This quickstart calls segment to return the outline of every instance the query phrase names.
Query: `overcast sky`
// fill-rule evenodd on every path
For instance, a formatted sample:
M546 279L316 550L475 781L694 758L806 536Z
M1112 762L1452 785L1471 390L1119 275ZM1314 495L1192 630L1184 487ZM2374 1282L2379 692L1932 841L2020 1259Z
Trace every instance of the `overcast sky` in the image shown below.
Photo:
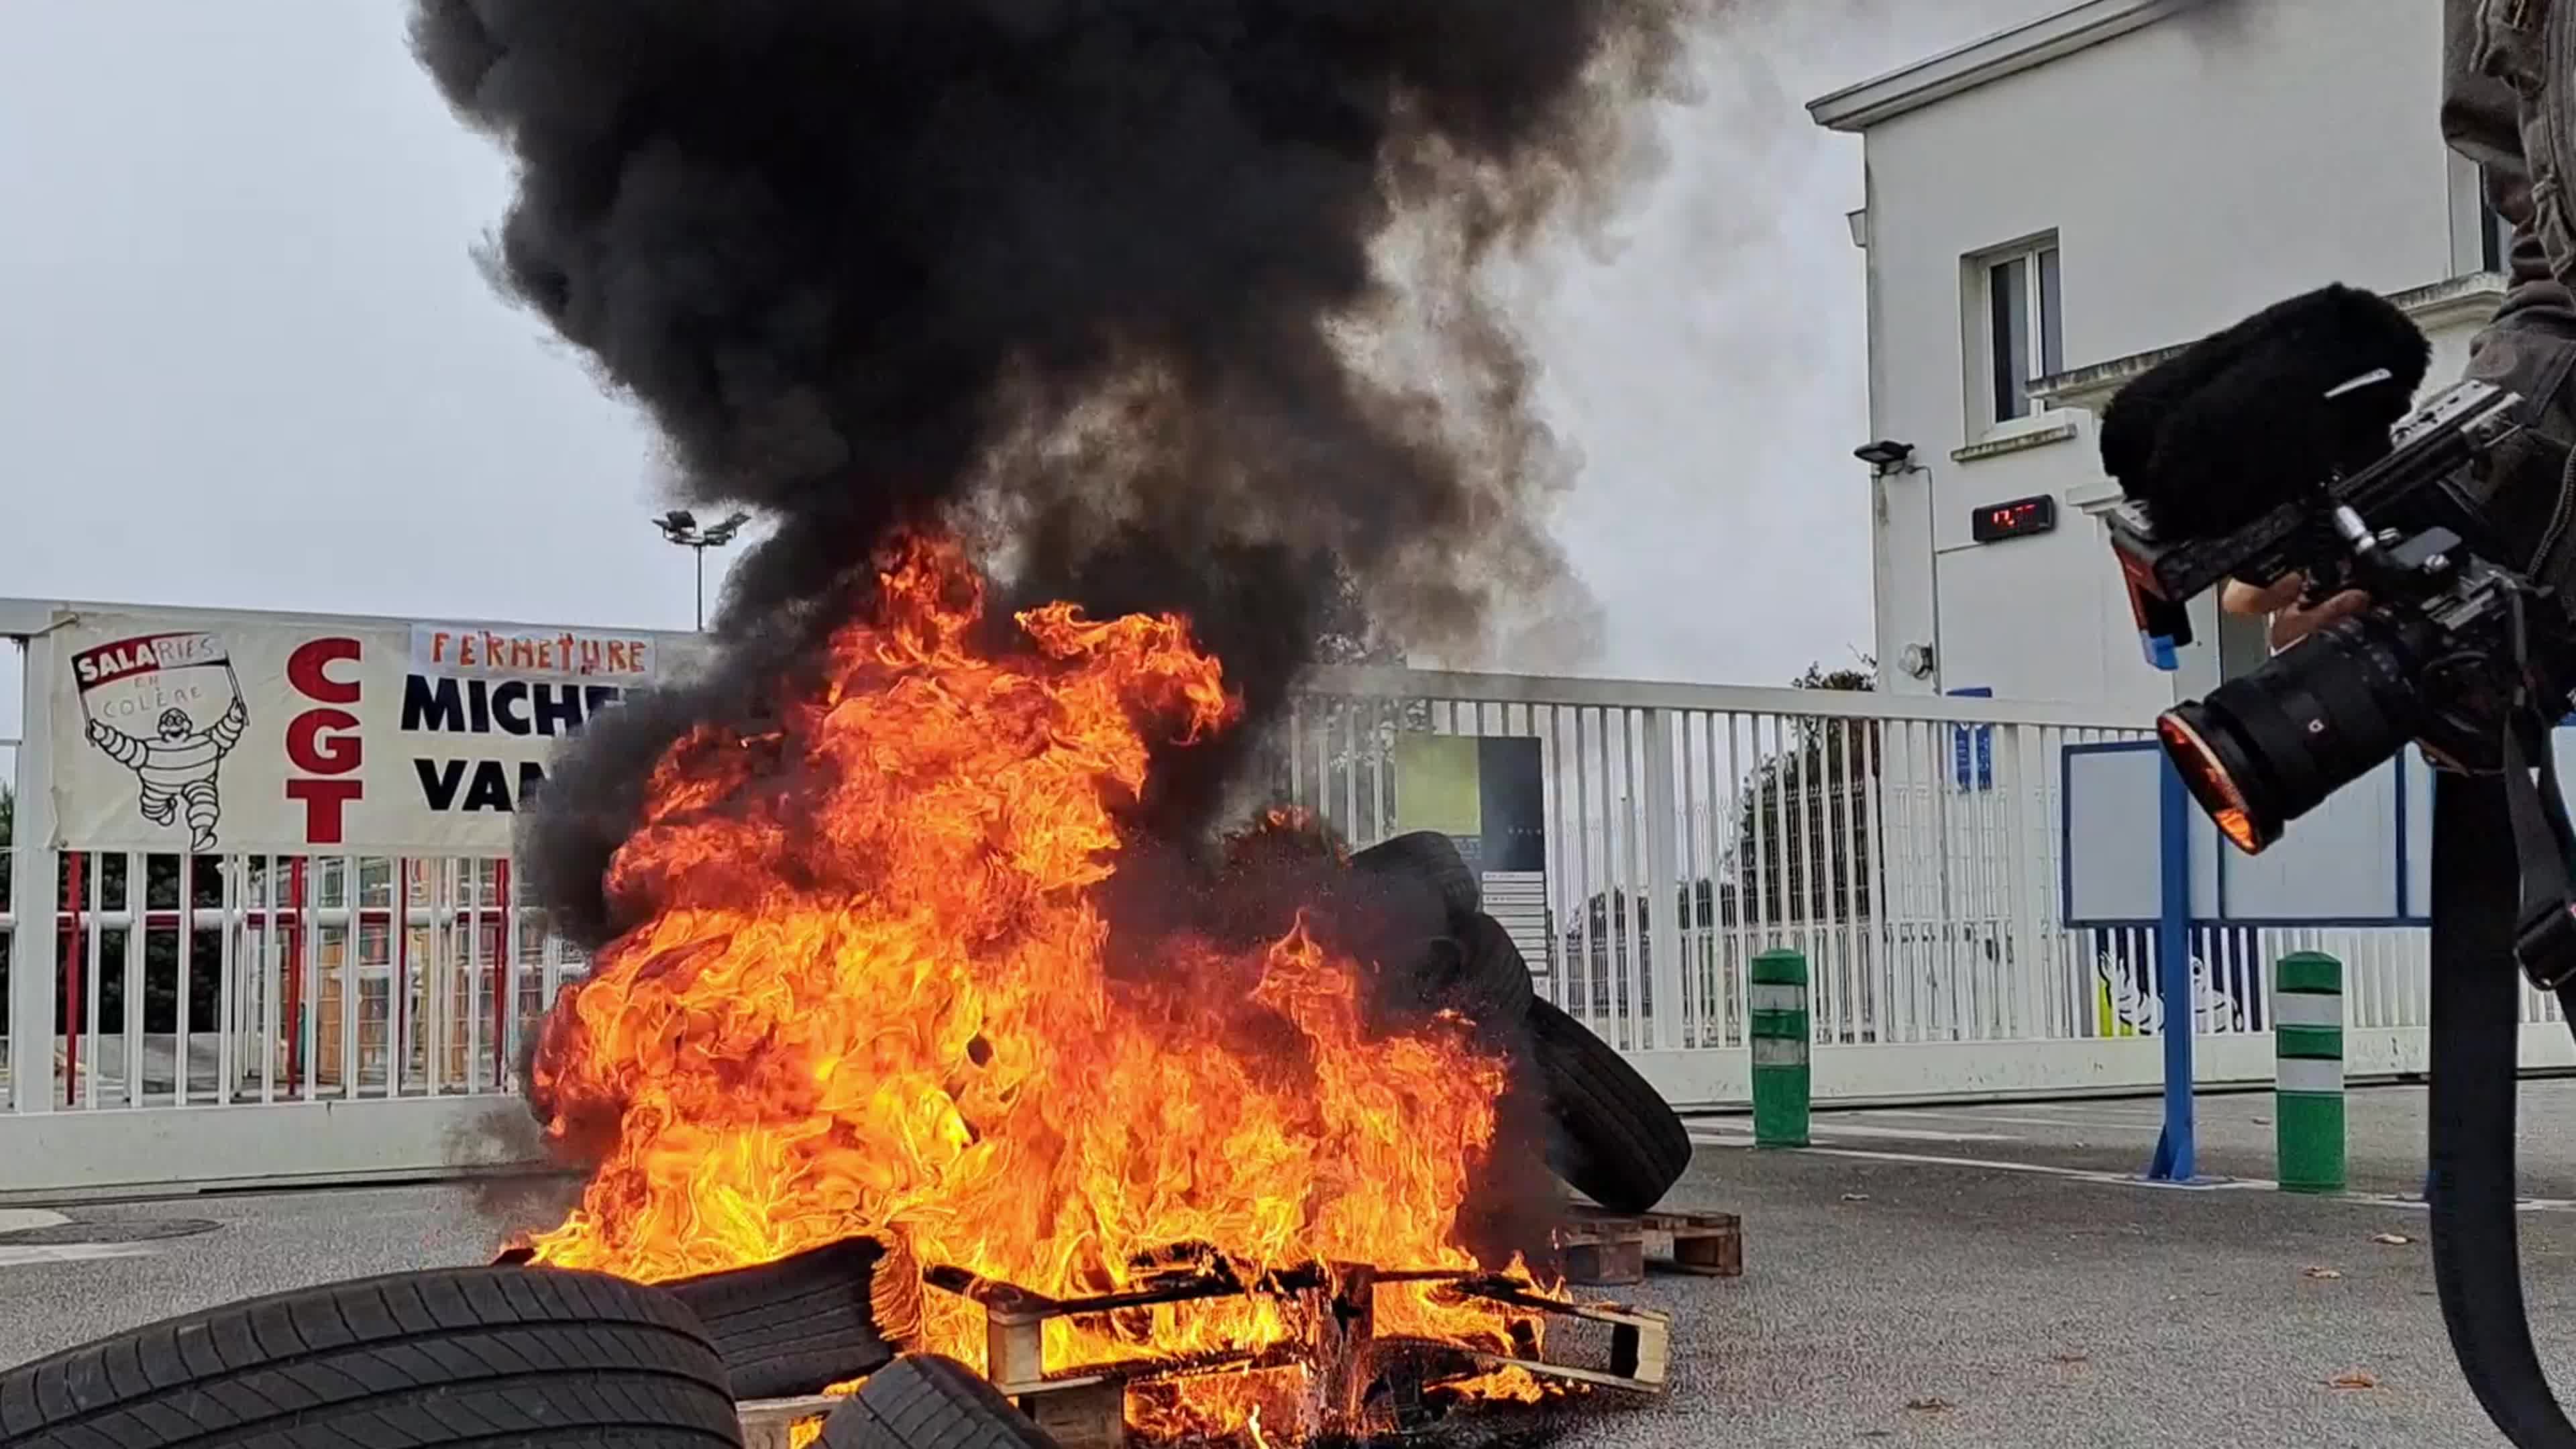
M661 500L652 437L635 409L598 389L575 354L488 290L469 253L505 210L510 176L497 150L458 127L407 54L399 0L5 0L0 23L0 595L686 628L692 565L646 522ZM1544 363L1553 423L1583 456L1582 483L1555 524L1603 611L1602 646L1576 673L1770 684L1870 645L1865 477L1848 453L1865 431L1861 266L1842 217L1860 198L1858 144L1814 129L1802 108L1813 95L2057 7L2051 0L1749 0L1705 47L1703 100L1667 118L1669 168L1633 200L1611 247L1557 262L1555 297L1523 320ZM15 660L0 683L0 736L16 733Z

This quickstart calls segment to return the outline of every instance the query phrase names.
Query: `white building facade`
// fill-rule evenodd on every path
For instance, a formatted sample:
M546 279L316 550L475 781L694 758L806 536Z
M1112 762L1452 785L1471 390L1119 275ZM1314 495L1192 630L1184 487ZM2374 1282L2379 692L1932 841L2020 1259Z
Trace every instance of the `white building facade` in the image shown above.
M1867 188L1852 233L1866 253L1871 438L1911 445L1909 458L1872 476L1875 629L1884 690L2112 705L2147 717L2261 660L2259 632L2234 622L2222 634L2208 599L2180 673L2158 672L2145 662L2098 514L2119 495L2100 469L2094 413L2119 385L2170 351L2274 301L2336 280L2391 295L2435 340L2431 388L2458 377L2469 340L2502 298L2496 219L2484 208L2475 169L2451 154L2438 133L2443 10L2431 0L2094 0L1827 96L1810 105L1817 123L1863 137ZM2014 526L1979 529L1980 514Z

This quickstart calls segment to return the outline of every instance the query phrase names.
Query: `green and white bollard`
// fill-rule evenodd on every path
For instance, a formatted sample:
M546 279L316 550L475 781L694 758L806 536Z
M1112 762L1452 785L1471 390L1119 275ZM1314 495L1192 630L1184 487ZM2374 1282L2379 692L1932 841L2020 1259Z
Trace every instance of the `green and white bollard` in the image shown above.
M1755 1145L1759 1147L1803 1147L1809 1144L1810 1108L1810 1023L1808 962L1800 952L1777 948L1760 954L1750 963L1749 1016Z
M2342 966L2336 957L2316 952L2295 952L2276 962L2274 1008L2277 1072L2275 1117L2279 1184L2284 1192L2339 1193L2346 1188L2346 1116L2344 1086Z

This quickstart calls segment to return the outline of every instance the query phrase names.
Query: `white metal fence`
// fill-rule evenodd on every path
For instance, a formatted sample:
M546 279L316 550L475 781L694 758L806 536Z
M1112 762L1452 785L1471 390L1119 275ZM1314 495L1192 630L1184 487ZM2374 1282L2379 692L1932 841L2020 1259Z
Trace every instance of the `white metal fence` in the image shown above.
M7 924L11 981L0 1026L6 1103L17 1113L471 1095L515 1091L522 1045L563 983L584 965L544 930L540 912L513 894L510 861L368 857L194 856L68 852L56 857L52 939L11 901Z
M1811 961L1821 1099L2080 1091L2152 1086L2161 1075L2152 931L2069 929L2060 917L2061 784L2065 746L2143 736L2139 723L2082 708L1970 700L1331 669L1297 703L1277 751L1277 787L1362 845L1408 826L1397 742L1422 734L1536 740L1541 869L1494 881L1545 994L1625 1051L1677 1102L1739 1101L1748 1093L1745 968L1762 949L1794 946ZM55 880L53 899L7 901L0 1194L88 1185L404 1173L526 1157L534 1143L510 1095L523 1043L580 960L548 936L505 860L113 855L29 859L17 882ZM2292 931L2195 931L2204 1080L2268 1080L2268 962L2293 947L2326 948L2347 961L2347 1052L2356 1073L2420 1068L2426 1003L2424 941L2412 930ZM2526 1056L2566 1057L2564 1031L2526 1032ZM2554 1005L2531 992L2525 1022L2553 1021Z
M1996 701L1344 669L1325 672L1294 712L1282 782L1298 801L1363 843L1406 827L1396 744L1407 733L1535 738L1541 756L1545 828L1545 925L1522 935L1543 993L1640 1061L1677 1100L1739 1101L1748 1090L1744 1005L1747 963L1762 949L1794 947L1809 957L1820 1098L2096 1090L2153 1086L2162 1013L2151 928L2069 928L2062 919L2062 782L2066 747L2147 737L2145 724L2090 708ZM2325 949L2346 961L2348 1022L2356 1071L2419 1069L2427 1004L2424 933L2413 929L2276 930L2224 927L2192 931L2204 1080L2269 1080L2269 962L2292 949ZM2553 1063L2569 1055L2562 1030L2526 1033L2526 1054ZM2556 1022L2555 1002L2526 990L2525 1024Z

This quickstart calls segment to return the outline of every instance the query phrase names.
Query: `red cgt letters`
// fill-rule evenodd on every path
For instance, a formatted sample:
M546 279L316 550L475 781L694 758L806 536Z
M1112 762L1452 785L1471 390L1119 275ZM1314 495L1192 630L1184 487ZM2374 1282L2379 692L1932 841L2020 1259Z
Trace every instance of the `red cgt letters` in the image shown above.
M344 806L362 797L363 781L351 777L361 766L363 747L358 718L342 706L357 704L361 691L357 679L333 679L330 666L359 659L362 647L355 638L333 637L310 640L298 647L288 659L287 676L292 689L315 704L288 721L285 750L292 767L309 777L288 779L284 794L306 808L306 840L315 845L340 844L344 839Z

